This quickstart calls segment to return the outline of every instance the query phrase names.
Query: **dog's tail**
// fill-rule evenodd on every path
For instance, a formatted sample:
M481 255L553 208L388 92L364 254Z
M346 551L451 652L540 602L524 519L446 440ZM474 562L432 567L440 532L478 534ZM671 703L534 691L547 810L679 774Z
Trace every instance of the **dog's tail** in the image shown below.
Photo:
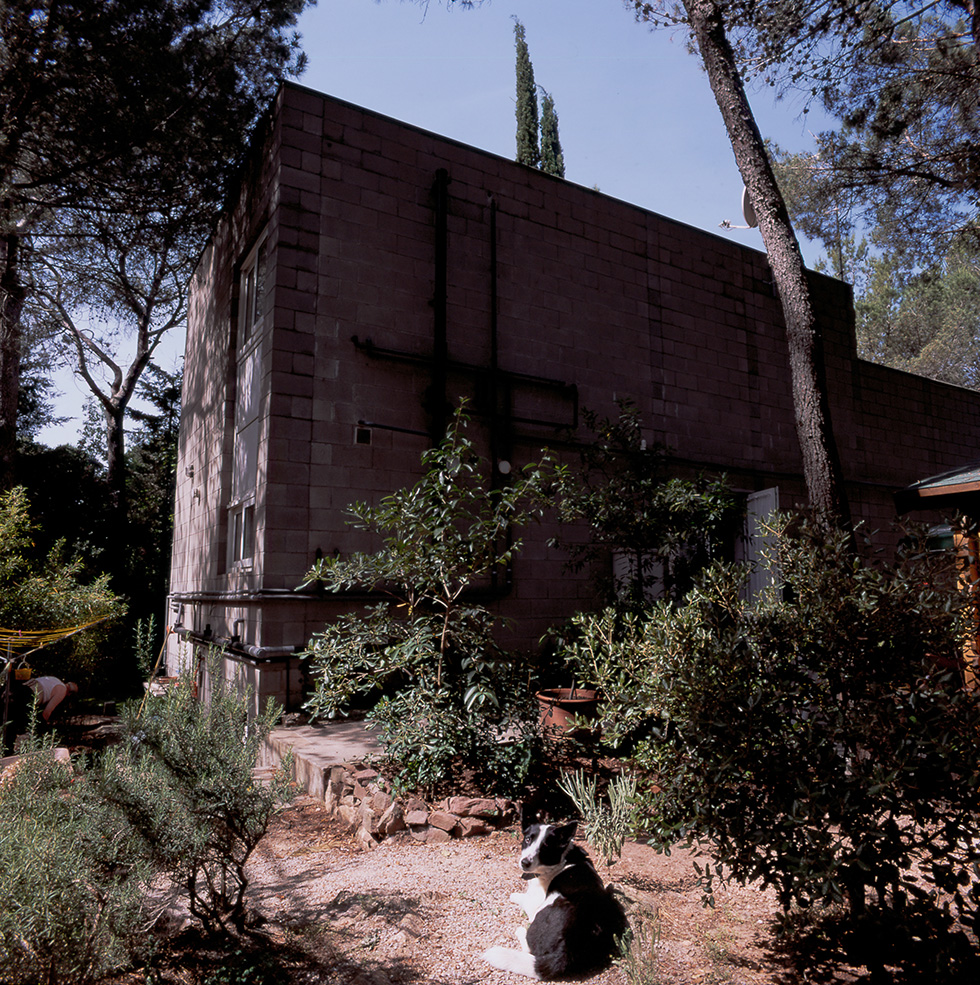
M484 952L482 957L486 962L499 969L518 974L534 979L541 978L535 967L535 957L532 953L496 946Z

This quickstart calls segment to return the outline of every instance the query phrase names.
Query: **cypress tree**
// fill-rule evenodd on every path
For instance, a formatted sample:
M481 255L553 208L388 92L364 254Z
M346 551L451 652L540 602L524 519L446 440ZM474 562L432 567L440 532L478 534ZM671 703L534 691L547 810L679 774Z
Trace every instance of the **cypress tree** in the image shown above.
M516 58L516 107L517 129L516 135L517 149L516 161L532 167L539 167L541 158L538 140L538 130L539 126L537 96L532 65L530 59L525 38L525 29L521 22L515 20Z
M541 116L540 124L541 140L540 146L541 158L540 168L544 172L564 178L565 172L563 155L559 137L558 118L551 94L542 89Z

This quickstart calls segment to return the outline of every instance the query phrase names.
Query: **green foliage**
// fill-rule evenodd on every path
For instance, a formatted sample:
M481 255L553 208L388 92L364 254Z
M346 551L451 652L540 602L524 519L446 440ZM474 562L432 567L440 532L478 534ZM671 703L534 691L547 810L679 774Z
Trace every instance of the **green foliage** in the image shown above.
M602 419L592 411L584 411L585 421L596 437L583 451L581 471L564 473L558 486L560 519L564 522L587 521L590 533L589 542L558 542L569 552L572 566L577 569L588 562L605 561L611 552L627 561L621 574L614 573L606 598L619 605L643 606L655 592L677 599L690 585L692 576L716 554L724 536L739 518L734 498L723 479L670 477L667 448L645 440L640 415L632 403L623 399L617 420Z
M256 948L247 950L238 946L218 962L220 966L209 971L202 981L202 985L279 985L283 979L283 969L273 954Z
M84 985L123 965L146 947L146 893L152 873L127 830L95 795L80 765L56 761L49 741L30 745L26 757L0 787L0 899L0 979L11 985L36 985L40 980Z
M130 418L140 426L129 438L126 456L127 486L127 515L125 555L123 568L130 605L130 626L138 619L146 621L162 611L169 587L182 378L182 372L170 373L151 364L147 368L138 388L139 397L153 410L130 409ZM147 645L158 648L162 640L158 622L156 633L151 635Z
M125 611L121 601L110 589L105 575L86 583L82 581L83 561L79 558L66 559L62 544L56 543L45 559L38 558L34 549L34 528L26 495L22 486L16 488L0 496L0 628L26 630L57 629L76 626L104 617L115 618ZM49 673L75 680L92 674L99 658L99 643L104 637L104 630L96 628L72 637L33 656L31 663Z
M248 699L220 677L216 659L208 663L211 688L206 703L198 699L192 674L186 673L162 696L148 696L145 706L128 705L122 718L123 742L107 750L98 766L97 781L99 793L126 821L138 841L141 853L157 871L167 876L175 890L186 892L192 913L210 933L244 926L244 894L248 883L245 867L277 804L288 796L290 763L284 764L268 789L252 777L262 743L281 714L271 701L262 716L249 720Z
M634 809L637 792L637 781L635 777L620 775L610 781L606 794L608 806L600 801L597 795L597 782L595 777L587 778L583 769L562 778L557 785L570 799L584 820L587 841L597 849L605 859L608 867L621 856L623 844L635 829Z
M620 942L620 957L616 959L615 963L622 973L628 985L657 985L661 980L658 967L660 963L657 950L662 934L661 921L659 909L655 907L634 910L630 915L630 928Z
M108 749L96 763L56 761L50 739L40 742L30 738L17 768L0 783L0 899L0 980L11 985L35 985L39 980L84 985L151 955L149 931L160 909L185 892L192 912L208 930L241 929L246 881L244 866L267 825L275 804L288 795L288 761L267 789L252 778L260 744L278 715L271 706L261 718L249 722L242 697L221 683L215 684L210 705L197 701L189 674L163 697L150 697L142 713L134 704L124 710L122 743ZM253 985L274 979L261 960L249 960L239 951L213 980Z
M539 167L541 160L538 131L539 125L537 94L533 70L528 51L523 23L515 20L516 74L517 162L532 167Z
M107 555L115 542L108 506L103 464L78 447L65 445L54 448L27 442L21 442L15 464L15 481L25 489L34 526L31 538L37 551L44 556L57 542L63 541L67 554L84 558L86 579L107 569Z
M542 90L541 115L540 127L541 133L541 171L560 177L565 177L565 170L564 159L559 136L558 117L551 94Z
M738 35L742 68L773 86L815 100L829 116L841 122L834 131L817 134L817 153L834 173L827 175L828 186L855 199L854 216L872 229L889 215L919 258L918 266L929 267L944 255L951 242L963 236L975 243L978 229L977 194L980 176L974 161L980 126L972 94L978 87L980 22L970 15L971 8L957 2L882 4L787 3L782 0L738 0L723 5L727 27Z
M853 189L841 186L835 162L838 151L833 138L826 136L815 154L786 154L772 147L777 174L796 228L823 244L830 262L818 261L815 267L854 284L857 346L859 356L880 364L962 386L980 387L980 346L977 339L977 326L980 321L980 280L975 261L975 243L965 235L925 247L917 243L889 203L879 206L872 217L864 216L871 224L859 235L861 200Z
M510 563L522 545L512 529L536 518L547 506L546 492L553 475L549 462L528 466L508 485L487 490L482 479L490 470L465 434L467 420L460 410L443 442L422 455L423 477L418 483L384 498L376 507L360 502L350 508L356 526L380 534L383 546L375 553L317 560L306 580L335 592L354 587L380 591L389 598L363 613L348 613L313 637L306 654L317 686L307 706L318 716L343 714L353 699L386 697L371 713L391 751L405 757L404 784L432 785L447 775L454 754L481 768L490 779L519 783L523 776L499 773L501 758L527 758L496 739L511 727L523 732L521 724L530 704L525 676L494 639L499 618L472 597L472 590L489 587L495 574Z
M887 252L869 262L865 288L856 301L858 354L881 364L957 385L980 388L980 343L976 334L980 320L980 283L972 250L960 243L939 263L925 270L909 270L898 254Z
M979 899L969 880L980 857L980 774L976 754L980 701L964 687L959 655L966 601L957 589L951 557L929 553L914 539L895 564L862 564L848 535L785 516L777 525L779 569L785 584L754 603L743 599L744 573L732 566L713 565L679 607L660 603L643 619L630 621L603 663L598 682L618 700L604 709L602 726L608 740L628 743L646 795L649 819L664 845L684 836L708 843L720 865L703 869L709 893L714 879L726 876L776 887L782 905L849 900L856 911L863 906L867 886L896 907L908 900L928 904L938 893L968 921L974 920ZM912 878L915 864L932 886L925 889Z
M151 675L156 662L155 644L157 636L155 615L151 615L148 620L137 619L133 637L133 644L137 667L141 677L145 679Z
M538 168L547 173L561 177L565 175L565 164L559 136L558 117L551 94L541 88L541 106L539 115L538 91L528 50L523 23L515 19L516 75L517 161L528 166Z

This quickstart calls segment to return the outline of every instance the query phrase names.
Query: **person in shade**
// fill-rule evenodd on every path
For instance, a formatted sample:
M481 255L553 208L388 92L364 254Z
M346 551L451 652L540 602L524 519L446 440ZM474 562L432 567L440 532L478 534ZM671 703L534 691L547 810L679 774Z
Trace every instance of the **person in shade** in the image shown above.
M26 685L34 692L36 705L40 708L40 714L45 724L49 723L58 709L62 707L65 700L69 694L77 693L78 687L74 682L65 683L56 677L50 676L41 676L27 681Z

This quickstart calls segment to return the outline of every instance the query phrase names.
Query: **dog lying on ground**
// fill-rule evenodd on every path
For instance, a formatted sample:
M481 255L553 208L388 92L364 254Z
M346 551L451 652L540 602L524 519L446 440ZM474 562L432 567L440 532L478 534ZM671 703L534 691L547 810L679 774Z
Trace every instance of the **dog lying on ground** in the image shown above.
M524 828L519 865L524 879L530 882L526 892L511 894L511 900L519 905L531 922L516 932L523 950L495 946L484 952L483 959L495 967L536 979L551 979L598 970L609 964L627 927L626 916L611 887L604 886L587 853L572 842L577 825L573 823L561 826L534 823Z

